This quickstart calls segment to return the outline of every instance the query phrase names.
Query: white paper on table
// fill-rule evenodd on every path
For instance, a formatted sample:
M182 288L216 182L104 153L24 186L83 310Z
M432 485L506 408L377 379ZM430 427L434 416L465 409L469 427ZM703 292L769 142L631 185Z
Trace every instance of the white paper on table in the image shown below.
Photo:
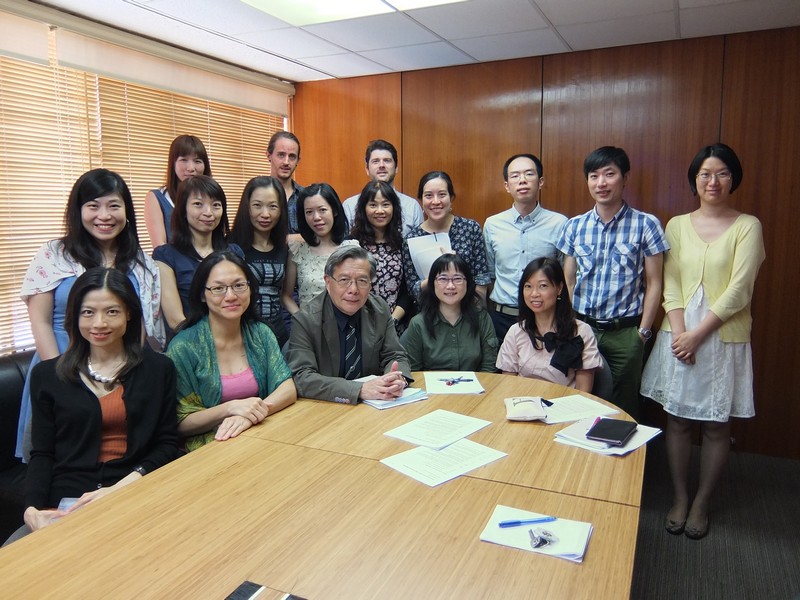
M467 439L462 439L440 450L435 450L424 447L418 447L381 460L382 463L408 476L429 486L433 487L462 475L472 470L485 465L507 455L506 453L490 448Z
M531 519L548 515L513 508L501 505L497 505L480 537L484 541L557 557L576 562L582 562L588 543L593 531L593 527L591 523L570 520L559 518L552 522L505 528L499 528L500 521ZM557 543L534 549L531 545L531 538L529 530L541 527L553 533L558 539Z
M474 372L458 371L428 371L424 373L425 380L425 384L428 394L481 394L485 391ZM447 384L451 381L451 385Z
M444 253L449 253L453 251L448 233L437 233L412 238L408 238L404 241L407 243L412 261L418 277L421 281L427 279L433 262Z
M390 400L363 400L363 403L381 410L415 402L422 400L429 399L426 391L419 388L406 387L400 397ZM378 378L378 375L368 375L354 380L358 382L367 382Z
M592 440L586 439L585 435L594 424L595 418L590 417L581 420L556 433L554 441L564 444L585 449L600 454L621 456L629 453L645 444L661 432L661 429L638 424L637 429L624 446L615 446Z
M429 399L427 393L422 389L410 387L405 389L400 397L392 400L364 400L363 403L378 409L381 410Z
M618 413L618 410L596 401L590 399L578 394L550 399L552 406L548 406L546 410L547 416L544 421L548 424L557 424L571 421L575 421L589 417L606 416Z
M385 435L417 445L423 446L437 450L445 447L491 424L492 422L441 409L434 411L384 433Z

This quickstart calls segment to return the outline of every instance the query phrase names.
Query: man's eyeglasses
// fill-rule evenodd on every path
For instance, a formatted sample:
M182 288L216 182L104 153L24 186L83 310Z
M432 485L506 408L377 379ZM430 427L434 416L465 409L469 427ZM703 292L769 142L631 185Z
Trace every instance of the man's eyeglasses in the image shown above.
M344 289L349 289L352 284L356 285L358 289L363 290L369 289L371 286L371 280L364 278L352 279L344 277L333 280L339 288Z
M530 170L522 172L513 172L508 174L508 180L512 182L519 182L523 177L527 180L533 180L537 176L537 172L533 170Z
M221 285L208 287L204 287L214 296L224 296L227 292L230 288L236 295L240 295L246 292L249 288L249 282L239 282L232 285Z

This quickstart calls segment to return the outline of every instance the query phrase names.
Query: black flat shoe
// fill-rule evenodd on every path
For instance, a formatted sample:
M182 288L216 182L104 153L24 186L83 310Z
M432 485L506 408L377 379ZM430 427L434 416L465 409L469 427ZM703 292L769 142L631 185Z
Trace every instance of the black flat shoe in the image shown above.
M684 532L686 536L690 539L695 540L699 540L703 538L708 534L709 530L709 520L707 516L702 526L698 528L692 527L685 527Z
M685 529L686 519L680 522L671 520L668 517L665 521L665 530L670 534L675 535L679 535L683 533Z

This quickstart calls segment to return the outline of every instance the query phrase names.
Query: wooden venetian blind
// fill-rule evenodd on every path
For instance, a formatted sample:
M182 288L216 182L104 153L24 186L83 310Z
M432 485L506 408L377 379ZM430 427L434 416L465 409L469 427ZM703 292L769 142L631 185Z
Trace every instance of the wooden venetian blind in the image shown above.
M284 126L283 117L191 97L56 66L45 66L0 56L0 355L34 347L26 307L18 297L23 277L34 254L43 242L63 235L63 212L74 181L88 169L103 167L119 172L129 185L137 211L137 224L142 246L149 254L151 247L143 220L143 201L148 190L164 183L169 145L175 136L186 133L200 137L207 147L214 176L226 191L232 220L243 188L249 178L269 172L264 152L270 135Z

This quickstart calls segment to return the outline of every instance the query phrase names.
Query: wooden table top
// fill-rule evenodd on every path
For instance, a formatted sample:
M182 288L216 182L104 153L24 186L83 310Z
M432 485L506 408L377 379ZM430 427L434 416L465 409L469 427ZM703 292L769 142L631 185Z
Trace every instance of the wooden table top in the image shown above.
M447 599L520 598L627 598L630 588L639 508L472 477L462 477L431 489L371 459L255 438L241 436L225 443L211 444L156 471L141 480L0 551L0 578L4 598L199 598L222 599L246 579L268 586L267 600L275 600L288 591L313 600L401 598ZM582 565L479 541L479 536L497 503L592 522L595 529Z
M427 400L380 411L364 404L353 406L321 401L301 400L265 422L244 432L245 436L287 443L379 460L412 448L408 443L383 435L387 431L437 409L444 409L488 420L492 424L470 436L471 440L507 453L507 457L470 472L468 476L590 498L640 506L645 447L623 457L605 456L553 442L554 433L570 424L548 425L541 422L511 422L506 420L505 397L531 395L552 398L576 393L574 389L543 381L498 374L478 373L478 377L486 392L482 394L433 395ZM424 388L424 373L414 373L414 387ZM616 417L629 419L624 412Z

